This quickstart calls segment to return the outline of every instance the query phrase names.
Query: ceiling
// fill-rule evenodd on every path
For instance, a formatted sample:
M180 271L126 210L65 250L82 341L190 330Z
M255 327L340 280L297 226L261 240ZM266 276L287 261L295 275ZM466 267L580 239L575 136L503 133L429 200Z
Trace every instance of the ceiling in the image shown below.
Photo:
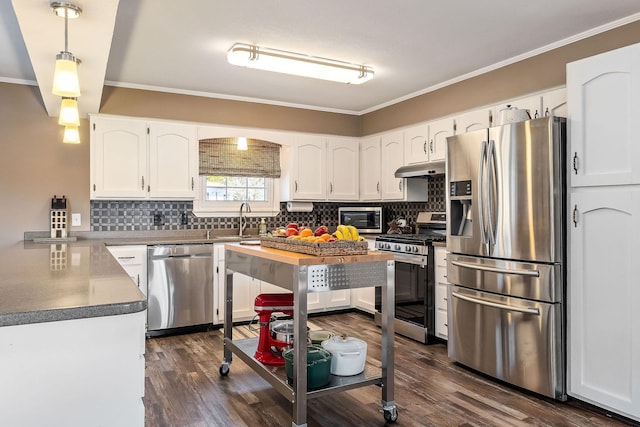
M103 86L108 85L258 102L353 114L362 114L612 28L640 19L640 0L540 0L530 1L494 0L427 1L421 0L334 0L312 1L290 0L68 0L83 8L82 16L69 22L69 51L82 60L79 70L82 92L79 102L81 114L99 111ZM55 55L64 48L64 19L56 17L49 9L49 0L0 0L0 82L39 85L46 111L52 116L58 115L60 98L50 94ZM372 66L376 78L361 85L349 85L238 67L226 63L226 52L235 41Z

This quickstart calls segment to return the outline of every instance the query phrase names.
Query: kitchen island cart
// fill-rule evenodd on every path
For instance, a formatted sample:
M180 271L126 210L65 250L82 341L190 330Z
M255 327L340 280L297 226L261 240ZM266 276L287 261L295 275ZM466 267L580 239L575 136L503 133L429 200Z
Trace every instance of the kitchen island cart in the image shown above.
M225 245L226 273L225 288L224 359L219 371L222 376L228 376L234 353L288 399L293 403L292 427L307 426L307 400L368 385L381 386L383 415L386 421L395 422L398 415L394 399L394 278L395 266L392 254L371 251L364 255L316 256L257 246L234 243ZM381 364L379 368L367 364L364 371L358 375L346 377L332 375L329 384L319 389L307 390L307 355L306 346L294 346L293 362L293 380L291 386L287 381L284 367L263 364L254 358L259 338L232 340L233 273L240 273L292 291L295 310L293 318L294 332L294 342L306 342L307 320L307 297L309 293L346 289L373 287L382 287Z

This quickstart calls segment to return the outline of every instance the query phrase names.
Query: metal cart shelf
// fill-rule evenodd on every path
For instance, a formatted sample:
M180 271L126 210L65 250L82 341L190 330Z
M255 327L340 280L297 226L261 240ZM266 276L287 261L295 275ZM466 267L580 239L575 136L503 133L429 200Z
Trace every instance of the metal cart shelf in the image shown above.
M324 256L312 256L256 246L244 246L236 243L225 245L226 279L225 284L224 359L219 371L222 376L228 375L232 361L232 353L236 355L284 396L293 403L292 427L302 427L307 425L307 400L368 385L377 385L381 387L383 415L387 422L396 422L398 414L394 399L394 265L393 255L379 252L370 252L366 255ZM367 364L363 373L350 377L331 376L331 381L326 387L307 391L307 377L306 373L307 359L306 348L294 345L294 365L293 380L291 386L287 381L284 368L262 364L253 357L257 346L257 338L232 340L233 273L241 273L292 291L295 309L294 320L294 342L305 342L307 326L307 293L370 287L382 287L381 309L382 315L381 335L382 355L380 369Z

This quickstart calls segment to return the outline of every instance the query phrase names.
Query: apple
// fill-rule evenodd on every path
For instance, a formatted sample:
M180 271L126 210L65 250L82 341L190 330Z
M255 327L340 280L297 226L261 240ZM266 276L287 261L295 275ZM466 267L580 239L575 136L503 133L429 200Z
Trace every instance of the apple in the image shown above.
M296 228L290 227L288 229L287 227L286 235L287 237L294 236L298 235L298 231Z
M316 236L320 236L324 234L328 234L328 227L321 225L314 231L314 235Z
M290 223L287 225L287 229L292 228L298 230L299 228L298 224L296 223Z

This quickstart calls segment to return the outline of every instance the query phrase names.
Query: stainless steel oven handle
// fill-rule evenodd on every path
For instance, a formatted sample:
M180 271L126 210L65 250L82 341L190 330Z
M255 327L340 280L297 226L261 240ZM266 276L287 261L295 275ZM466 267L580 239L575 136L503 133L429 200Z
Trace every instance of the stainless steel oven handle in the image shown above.
M418 265L422 267L427 267L427 258L421 256L407 255L400 253L394 253L394 261L399 262L410 264Z
M535 308L529 308L519 307L487 301L482 299L466 296L454 291L451 296L470 302L477 304L491 307L503 310L511 311L529 314L540 315L539 309Z
M451 261L451 264L455 266L496 273L509 274L525 276L534 277L540 277L540 272L537 270L513 269L500 268L496 267L491 267L473 263L469 263L457 261Z

